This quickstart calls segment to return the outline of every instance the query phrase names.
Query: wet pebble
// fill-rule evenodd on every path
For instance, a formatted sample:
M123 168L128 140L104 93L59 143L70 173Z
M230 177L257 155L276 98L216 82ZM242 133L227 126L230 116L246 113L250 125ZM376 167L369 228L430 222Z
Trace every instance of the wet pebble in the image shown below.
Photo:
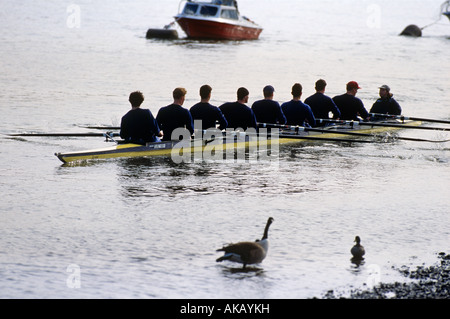
M381 283L371 289L365 290L352 290L349 295L341 295L330 290L321 298L326 299L346 298L353 299L441 299L450 299L450 255L442 252L437 255L441 262L430 267L420 266L413 270L406 266L402 266L399 270L399 272L413 281L406 283Z

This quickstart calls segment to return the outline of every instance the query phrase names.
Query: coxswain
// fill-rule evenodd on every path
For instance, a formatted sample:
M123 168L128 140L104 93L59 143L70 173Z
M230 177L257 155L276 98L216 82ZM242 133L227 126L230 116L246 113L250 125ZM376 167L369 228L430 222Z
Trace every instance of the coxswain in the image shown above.
M375 102L370 110L370 113L384 114L397 115L401 115L402 110L398 102L393 98L393 94L390 91L390 87L387 85L383 85L379 87L379 94L380 98Z

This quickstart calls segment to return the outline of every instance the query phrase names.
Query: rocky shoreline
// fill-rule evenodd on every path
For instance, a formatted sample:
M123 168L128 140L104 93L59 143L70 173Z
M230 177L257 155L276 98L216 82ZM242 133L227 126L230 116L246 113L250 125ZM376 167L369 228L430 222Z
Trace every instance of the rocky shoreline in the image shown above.
M427 267L419 266L414 270L410 270L409 267L403 266L399 271L406 277L413 280L411 282L403 283L396 282L394 283L380 283L371 289L363 290L360 289L352 290L349 295L336 293L332 290L329 291L321 298L326 299L450 299L450 254L442 252L438 254L439 262L435 265Z

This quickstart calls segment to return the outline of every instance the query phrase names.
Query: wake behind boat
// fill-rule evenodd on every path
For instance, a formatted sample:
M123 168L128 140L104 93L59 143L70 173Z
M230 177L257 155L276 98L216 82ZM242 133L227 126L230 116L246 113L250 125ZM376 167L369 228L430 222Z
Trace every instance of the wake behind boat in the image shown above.
M205 1L201 1L187 0L182 11L182 12L175 16L175 20L180 26L189 38L204 39L233 40L254 40L258 38L263 29L259 25L240 14L236 0L213 0L209 2Z

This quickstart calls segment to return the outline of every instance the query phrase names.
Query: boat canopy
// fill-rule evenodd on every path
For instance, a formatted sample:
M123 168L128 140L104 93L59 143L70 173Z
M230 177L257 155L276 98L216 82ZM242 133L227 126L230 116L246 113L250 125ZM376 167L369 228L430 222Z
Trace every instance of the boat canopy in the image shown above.
M237 6L231 6L237 2L233 0L214 0L211 2L200 2L188 1L185 6L182 13L184 15L198 16L207 17L214 17L227 19L238 20L239 18Z
M211 0L210 3L212 4L228 6L233 6L237 8L237 1L235 0ZM197 2L194 0L186 0L189 2Z

